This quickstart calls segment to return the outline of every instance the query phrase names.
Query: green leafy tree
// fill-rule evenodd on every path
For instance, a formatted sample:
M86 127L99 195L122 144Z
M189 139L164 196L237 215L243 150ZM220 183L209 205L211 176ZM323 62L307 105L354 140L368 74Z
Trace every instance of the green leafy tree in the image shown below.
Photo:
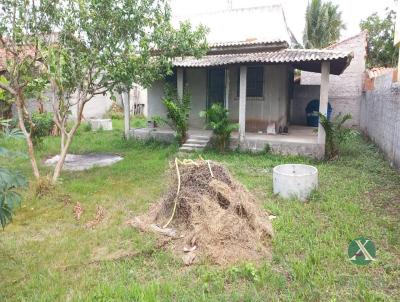
M228 110L218 103L214 103L208 110L200 112L200 116L206 118L207 128L212 129L216 144L219 151L221 152L225 151L229 144L230 138L232 132L238 129L239 125L236 123L232 123L229 118L229 114Z
M190 109L191 97L187 89L184 89L183 96L179 98L176 88L169 85L167 85L165 89L164 97L162 101L166 108L167 112L167 120L164 121L173 129L177 132L177 138L180 144L184 143L187 138L187 133L189 125L188 120L189 122Z
M341 30L346 28L342 20L341 12L339 10L339 6L329 1L324 2L321 0L312 0L308 5L306 11L306 22L303 37L304 48L324 48L336 42L340 37Z
M206 30L203 26L193 29L189 23L183 23L176 29L171 24L171 13L167 0L98 0L74 1L60 1L57 18L57 26L60 30L57 42L49 45L45 45L43 53L51 85L52 95L51 100L55 114L55 122L61 133L60 159L56 166L51 181L56 182L60 174L66 155L75 133L81 123L83 110L86 104L97 95L120 93L126 93L130 91L134 83L148 88L154 81L164 78L167 73L172 73L172 58L189 55L198 57L206 53L207 47L205 36ZM76 110L76 117L71 126L67 125L71 110Z
M40 94L45 87L46 79L46 74L41 67L41 61L43 58L40 52L40 48L41 40L49 39L52 30L51 21L51 16L56 12L54 11L56 1L48 0L35 1L19 0L8 1L2 1L0 8L0 47L6 60L3 64L4 79L0 81L0 88L4 90L15 105L18 119L19 126L27 142L28 152L34 175L37 178L41 177L39 171L35 156L35 152L32 140L31 134L25 125L28 124L32 127L33 123L27 107L28 99L33 96Z
M387 67L396 66L398 55L398 48L394 46L393 41L394 36L396 15L395 11L386 8L385 15L382 19L376 12L360 22L360 29L368 31L368 44L367 65L369 68L382 66Z
M339 155L340 147L341 144L346 141L349 136L351 129L343 127L344 123L352 118L350 114L347 114L343 116L339 114L331 121L323 114L319 113L319 119L320 123L324 129L326 134L325 155L325 159L330 159L334 158Z
M203 26L193 29L189 23L183 23L176 29L171 24L171 13L167 0L43 0L39 1L29 0L2 1L0 13L0 47L5 49L7 58L5 75L7 83L0 82L0 88L8 92L13 97L17 110L19 126L26 139L34 175L38 179L40 175L36 161L32 135L25 125L30 124L29 129L34 129L34 123L27 109L28 96L38 96L49 83L54 116L54 121L61 132L60 157L52 176L53 184L57 181L73 138L82 121L84 106L97 95L128 92L135 83L145 87L172 72L172 58L189 55L198 57L206 53L207 47L205 36L206 30ZM72 110L76 111L74 121L70 120Z

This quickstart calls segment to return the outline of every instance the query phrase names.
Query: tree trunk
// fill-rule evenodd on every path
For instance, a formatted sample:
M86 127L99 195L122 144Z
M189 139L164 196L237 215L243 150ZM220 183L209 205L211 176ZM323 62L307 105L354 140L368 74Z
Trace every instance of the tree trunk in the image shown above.
M33 172L34 175L36 179L40 179L40 175L35 156L34 148L32 140L31 135L26 129L24 122L23 110L24 102L23 96L19 92L16 96L16 106L18 117L19 122L19 126L25 137L27 143L28 149L28 153L30 160Z
M61 128L62 137L60 157L56 165L52 178L52 183L55 184L60 176L63 165L64 165L65 159L73 137L81 123L83 114L83 109L85 104L88 100L85 101L83 100L78 101L77 118L74 125L70 131L66 133L66 123L61 123L62 130Z
M130 96L129 91L127 92L122 92L121 95L124 111L124 130L125 138L128 139L130 134Z
M62 168L64 164L67 153L70 145L72 141L72 138L75 132L76 131L72 132L72 131L66 135L66 140L61 148L60 157L55 167L52 179L52 182L54 185L57 181L61 173Z

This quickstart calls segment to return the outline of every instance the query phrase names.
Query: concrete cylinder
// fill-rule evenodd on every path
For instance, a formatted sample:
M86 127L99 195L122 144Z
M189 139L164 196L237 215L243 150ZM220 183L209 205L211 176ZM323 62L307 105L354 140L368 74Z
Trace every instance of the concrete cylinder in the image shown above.
M304 201L307 199L312 191L318 188L318 172L317 168L309 165L297 164L285 164L274 167L273 172L273 188L274 194L278 194L285 199L294 198Z

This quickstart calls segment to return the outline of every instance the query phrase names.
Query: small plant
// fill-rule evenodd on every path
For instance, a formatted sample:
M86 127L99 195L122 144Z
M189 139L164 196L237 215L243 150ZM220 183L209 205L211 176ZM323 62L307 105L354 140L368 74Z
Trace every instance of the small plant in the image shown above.
M84 132L88 132L92 131L92 127L91 123L88 122L83 125L83 130Z
M167 116L168 120L165 121L169 126L177 132L177 138L180 144L184 143L186 141L188 128L188 123L190 111L190 107L191 99L190 95L186 89L185 89L182 97L179 97L175 88L168 84L165 89L165 97L162 101L166 107L167 111Z
M0 131L0 136L6 139L18 138L22 138L24 137L22 131L21 131L17 128L12 127L12 120L10 119L0 119L0 127L1 133Z
M228 110L224 108L221 104L215 103L208 110L200 112L200 116L206 118L206 127L213 130L213 132L218 150L221 152L225 151L229 144L230 138L232 132L238 129L238 123L232 123L229 119L229 114Z
M272 149L270 144L267 143L263 149L264 153L266 154L270 154L272 153Z
M339 155L339 149L340 145L346 141L349 137L351 133L351 129L343 127L344 123L352 118L350 114L347 114L343 116L339 114L332 121L328 120L326 116L319 113L319 119L320 123L324 129L326 134L325 155L325 159L330 159L334 158Z

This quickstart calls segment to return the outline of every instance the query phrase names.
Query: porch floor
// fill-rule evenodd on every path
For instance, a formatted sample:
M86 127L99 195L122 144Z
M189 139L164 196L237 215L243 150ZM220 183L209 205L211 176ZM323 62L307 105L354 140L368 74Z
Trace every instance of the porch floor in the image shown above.
M312 127L302 126L293 125L288 127L288 134L267 135L266 133L258 133L246 132L246 139L256 140L258 139L267 141L272 143L273 142L280 143L278 142L287 143L316 144L318 135L315 129L317 129ZM238 133L236 132L232 134L232 138L238 138Z
M280 143L278 142L287 143L313 144L317 144L317 138L318 136L315 130L318 128L297 125L293 125L288 127L288 134L267 135L266 133L262 133L246 132L246 139L253 140L261 140L273 143L273 142ZM198 129L189 129L189 135L202 135L211 136L212 131L208 130ZM239 135L237 131L232 134L232 139L238 139Z

